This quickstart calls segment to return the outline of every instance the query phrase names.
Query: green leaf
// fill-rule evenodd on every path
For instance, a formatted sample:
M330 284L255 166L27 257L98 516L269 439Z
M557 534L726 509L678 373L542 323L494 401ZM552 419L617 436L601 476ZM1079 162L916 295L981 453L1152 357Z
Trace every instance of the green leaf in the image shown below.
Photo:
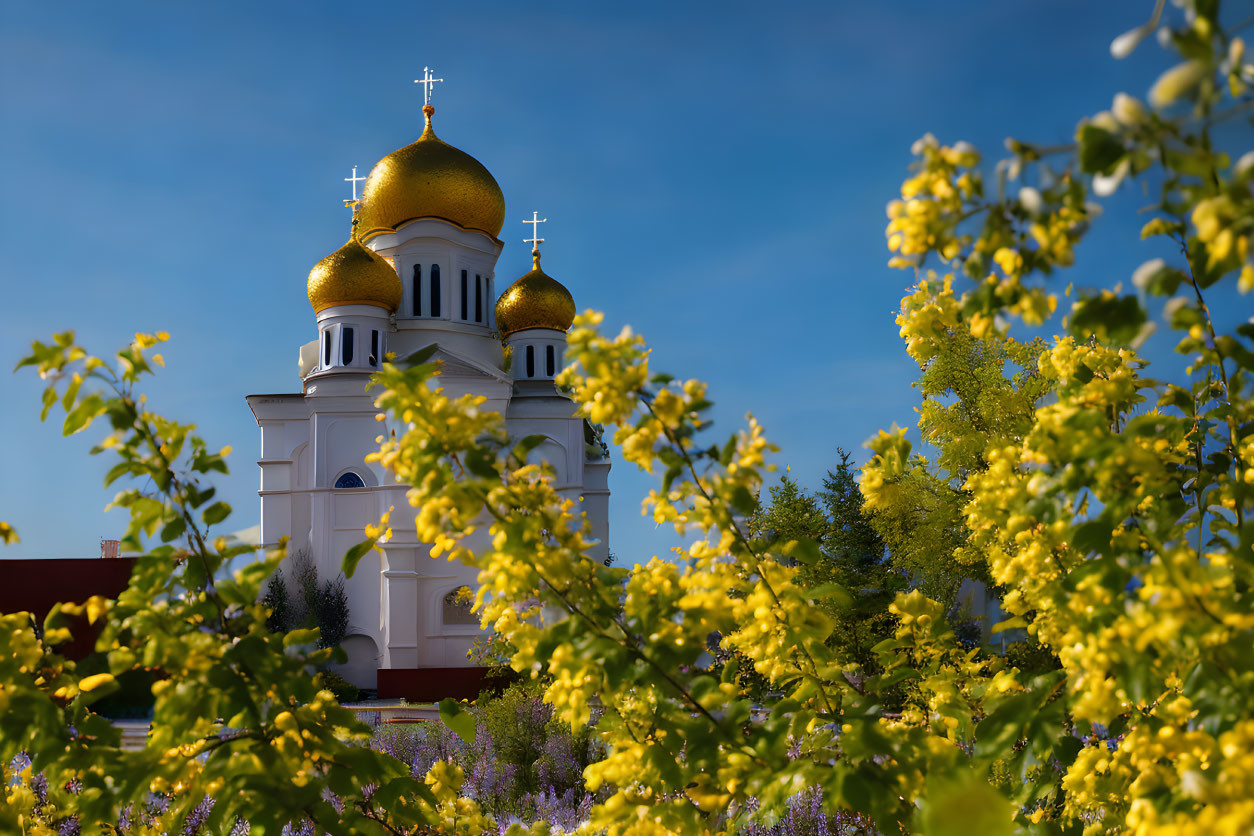
M230 514L232 510L230 505L222 500L208 507L202 514L202 518L207 525L214 525L226 519Z
M473 743L476 735L476 726L474 717L457 701L451 698L446 698L439 703L439 714L444 725L454 732L467 743Z
M92 393L81 400L67 415L63 425L63 435L67 436L78 433L89 426L93 420L105 411L105 405L103 399L97 393Z
M430 358L435 354L438 349L438 345L434 343L408 355L403 362L411 366L418 366L427 363Z
M1133 295L1117 296L1109 292L1077 300L1068 318L1068 329L1078 337L1085 338L1093 336L1100 340L1117 344L1128 344L1136 337L1147 320L1147 316L1138 299Z
M1120 137L1089 122L1081 127L1078 138L1079 142L1079 157L1082 170L1090 174L1109 174L1125 154L1125 149Z
M991 632L995 634L1012 629L1026 628L1028 624L1025 618L1021 616L1018 616L999 622L993 626Z
M1011 803L973 770L969 770L957 780L948 777L929 784L926 799L920 812L921 824L917 831L932 836L970 836L975 833L984 836L1009 836L1015 832L1013 824L1015 809Z
M1071 540L1073 548L1084 554L1092 552L1104 553L1109 549L1113 526L1111 522L1102 518L1098 518L1081 524L1074 529Z
M736 484L732 489L729 501L733 508L743 515L748 516L753 514L758 508L758 501L749 491L744 485Z
M170 542L182 536L186 529L186 522L184 517L180 516L171 520L163 526L160 532L160 537L163 542Z
M376 546L377 540L373 538L363 541L353 546L346 552L342 562L342 571L347 579L352 577L358 564L363 557Z
M294 630L286 634L283 639L283 643L284 647L288 647L315 644L318 640L320 636L320 629L316 628L311 628Z
M682 475L683 470L683 466L682 462L673 462L667 469L664 474L662 482L662 488L664 493L669 492L676 479Z
M44 391L42 397L42 409L40 415L40 420L45 421L52 407L57 402L57 394L55 386L50 385Z
M511 451L510 456L519 463L525 462L526 458L531 451L547 440L547 436L540 434L533 434L525 437L518 441Z
M783 555L805 565L812 565L817 563L824 557L817 541L811 538L807 537L787 542L780 550Z
M62 399L62 408L67 411L71 410L77 398L83 379L80 375L75 374L68 385Z
M468 450L464 458L467 468L474 476L484 479L498 479L499 475L495 466L495 458L482 447L475 447Z
M843 585L833 582L827 582L806 591L806 596L815 601L830 601L839 607L848 607L852 602L852 598L849 592Z

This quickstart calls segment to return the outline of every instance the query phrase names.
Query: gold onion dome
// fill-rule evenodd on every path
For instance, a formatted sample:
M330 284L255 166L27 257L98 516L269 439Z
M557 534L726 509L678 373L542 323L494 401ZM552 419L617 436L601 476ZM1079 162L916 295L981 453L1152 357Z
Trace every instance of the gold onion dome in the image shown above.
M508 287L497 302L495 311L497 326L502 336L530 328L544 328L565 331L571 326L576 313L575 303L571 294L563 285L543 272L540 267L540 256L538 250L533 250L533 269Z
M483 232L496 239L504 223L504 199L500 187L489 171L473 157L439 139L434 133L431 125L432 105L423 108L427 125L418 140L386 156L375 165L365 183L359 216L362 241L366 241L377 235L392 232L408 221L429 217L443 219L465 229Z
M316 313L334 305L372 305L394 312L400 305L403 289L397 273L385 259L360 243L355 234L347 243L318 262L310 272L307 284L308 298Z

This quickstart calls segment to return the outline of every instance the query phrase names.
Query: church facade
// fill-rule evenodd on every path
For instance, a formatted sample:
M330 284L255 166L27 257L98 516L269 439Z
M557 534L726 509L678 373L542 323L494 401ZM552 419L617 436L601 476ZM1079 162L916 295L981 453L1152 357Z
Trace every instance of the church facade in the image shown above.
M288 554L308 554L323 579L337 576L344 553L364 538L363 529L392 507L393 538L362 560L347 586L351 626L343 645L349 661L338 671L360 688L377 688L380 696L412 696L401 683L434 682L466 673L469 649L483 634L464 601L475 585L475 569L429 556L429 546L417 540L406 490L377 465L364 463L382 433L406 430L379 420L366 384L389 353L400 359L432 345L442 368L436 382L453 398L469 392L487 398L484 407L502 414L510 436L542 435L546 439L531 454L553 466L561 492L580 501L598 539L591 556L608 557L608 460L569 400L554 388L575 306L569 290L540 270L539 237L533 230L533 269L496 297L506 204L496 180L476 159L435 137L428 97L425 130L416 141L382 158L365 181L349 241L314 267L306 283L318 337L300 349L300 392L252 395L246 398L261 431L261 541L267 547L289 537ZM487 543L486 529L475 534Z

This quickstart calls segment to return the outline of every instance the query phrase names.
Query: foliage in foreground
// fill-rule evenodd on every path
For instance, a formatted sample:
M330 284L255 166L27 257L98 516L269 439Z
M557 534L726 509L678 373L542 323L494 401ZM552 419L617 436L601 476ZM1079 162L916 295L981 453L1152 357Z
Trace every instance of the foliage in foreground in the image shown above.
M212 452L192 427L153 414L136 384L164 361L151 351L168 336L140 334L110 362L87 353L67 332L48 344L36 343L20 366L33 366L49 383L44 396L44 418L59 405L66 414L63 430L67 436L104 422L110 430L93 452L117 459L105 481L130 480L112 504L131 513L122 547L140 551L147 542L160 542L137 561L128 587L115 601L94 597L82 605L62 604L48 613L40 631L29 613L0 614L0 762L11 764L30 756L25 780L6 783L0 831L46 833L48 827L114 828L147 815L159 831L178 832L192 819L211 831L226 831L243 821L256 833L278 833L287 822L307 818L333 833L411 829L431 818L436 798L424 782L410 777L408 766L364 745L371 730L314 685L314 671L334 659L333 650L319 647L316 628L276 634L266 627L268 611L260 602L263 583L283 558L281 550L226 576L226 563L254 550L214 534L230 515L230 506L215 499L207 475L226 471L226 450ZM119 731L92 709L128 675L151 675L154 703L151 734L143 751L122 751ZM101 630L96 648L107 656L107 670L84 675L55 649L69 637L69 616L84 615Z
M931 491L938 551L919 558L985 572L1006 590L1005 607L1063 666L1032 678L955 642L942 605L916 590L894 600L895 635L875 648L881 671L860 679L845 648L828 644L834 621L817 602L841 600L841 589L800 586L799 571L821 557L813 540L747 535L738 522L754 512L772 447L755 421L721 445L702 436L709 408L704 384L652 374L643 341L628 332L606 339L589 313L571 330L565 383L590 421L613 426L624 459L663 477L644 510L686 538L684 558L616 570L585 557L590 535L574 503L560 497L546 468L524 463L530 443L505 440L499 417L429 387L433 365L384 365L379 403L396 429L375 457L409 485L418 534L439 555L480 566L482 619L508 641L515 670L545 675L544 698L571 728L583 728L598 705L605 756L584 769L585 788L605 797L589 810L590 828L616 833L705 832L766 824L788 813L799 791L818 791L827 806L868 815L883 832L1247 832L1254 824L1254 610L1251 599L1254 329L1217 332L1204 296L1216 287L1254 288L1252 155L1233 161L1219 144L1250 101L1243 42L1221 29L1216 4L1197 2L1168 39L1182 59L1152 87L1149 108L1128 96L1080 125L1075 147L1055 150L1014 141L994 195L986 193L974 148L920 140L915 171L888 212L895 264L918 271L898 321L922 376L1005 353L1003 387L988 368L974 403L939 373L920 418L936 462L917 458L901 431L878 436L861 487L873 511L904 519L901 503ZM64 634L58 609L39 638L24 614L5 615L0 660L0 756L29 750L56 810L88 822L112 822L152 791L176 790L170 830L217 792L210 819L220 830L241 816L266 832L305 814L330 831L478 831L495 823L465 788L464 770L439 759L420 782L401 761L360 745L369 731L309 682L313 668L331 657L312 633L270 634L257 598L278 557L223 580L216 574L234 547L208 533L227 513L198 479L225 464L185 427L152 415L132 389L156 340L142 335L108 367L63 336L25 361L53 379L44 407L62 403L70 433L103 416L115 430L102 446L121 458L111 477L151 479L157 495L125 490L116 502L133 513L128 540L163 539L117 602L91 601L82 609L103 627L112 672L83 678L52 651ZM1071 334L1031 347L1009 336L1009 323L1044 324L1058 305L1049 275L1068 266L1095 212L1090 202L1128 178L1153 184L1160 196L1143 234L1174 240L1180 256L1148 263L1132 279L1145 296L1172 296L1165 313L1191 363L1183 386L1150 380L1132 343L1147 337L1145 301L1110 290L1079 295L1065 319ZM123 671L157 671L154 737L142 753L121 753L113 729L89 708ZM17 830L31 807L17 783L0 824ZM492 548L473 554L465 539L483 525L492 529ZM899 714L882 710L888 692L906 695ZM759 677L770 683L764 704L748 692ZM1004 186L1028 174L1036 178L1010 196Z
M478 412L476 398L449 399L426 386L432 367L384 368L379 404L405 433L386 440L376 458L412 488L418 535L442 554L480 567L482 620L512 643L514 669L549 676L545 697L565 721L581 726L598 700L607 757L584 772L589 788L612 793L591 811L591 824L611 832L705 832L722 826L721 811L744 811L734 825L780 813L798 788L819 787L831 804L871 815L882 831L1067 832L1242 832L1254 827L1254 684L1252 578L1253 325L1218 332L1204 297L1254 287L1248 240L1254 225L1254 154L1235 162L1221 149L1226 123L1251 105L1242 41L1221 30L1216 5L1197 3L1168 40L1183 59L1152 87L1149 108L1128 96L1080 125L1075 146L1054 150L1013 141L994 195L986 193L975 148L920 140L915 171L889 209L893 264L918 272L897 321L923 381L922 434L938 454L933 464L914 454L902 430L880 434L861 482L872 513L906 519L919 496L937 497L923 512L938 536L915 539L923 558L982 572L1006 590L1004 607L1063 667L1031 678L957 644L940 605L917 591L896 598L896 635L876 648L884 669L866 681L850 675L849 653L826 644L833 623L816 603L841 591L801 587L798 569L820 558L815 542L746 535L737 521L753 513L771 447L756 421L721 445L702 437L709 405L704 384L653 374L643 341L627 331L612 339L598 333L599 314L581 316L568 338L571 366L561 378L589 420L612 426L624 459L663 477L643 510L687 539L682 558L615 571L583 558L590 536L573 503L561 498L543 467L522 464L527 442L511 449L495 416ZM1149 337L1144 299L1114 290L1079 294L1064 321L1070 334L1027 344L1010 335L1011 322L1042 326L1058 306L1051 275L1071 265L1076 244L1097 214L1092 201L1133 177L1159 190L1143 236L1165 235L1180 248L1177 261L1152 260L1132 278L1144 297L1172 295L1165 312L1190 363L1181 384L1152 380L1133 345ZM735 664L715 665L710 645L748 661L775 694L758 707ZM900 715L884 713L881 696L902 685L908 698ZM465 538L487 524L493 548L472 554ZM962 390L958 377L974 365L980 385ZM1028 176L1032 181L1010 196L1005 186Z

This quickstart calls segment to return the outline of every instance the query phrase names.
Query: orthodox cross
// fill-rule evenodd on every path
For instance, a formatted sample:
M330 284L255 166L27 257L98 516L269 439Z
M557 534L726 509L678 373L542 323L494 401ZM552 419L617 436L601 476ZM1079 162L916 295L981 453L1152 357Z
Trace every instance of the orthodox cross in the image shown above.
M431 94L435 83L445 81L441 78L434 78L431 73L429 67L424 67L424 78L413 82L422 84L424 89L424 107L430 105Z
M538 237L538 225L547 221L547 219L538 219L538 211L533 211L533 218L528 220L523 220L523 224L531 224L533 227L533 237L529 239L524 239L524 243L533 243L533 251L538 251L538 244L545 240Z
M357 168L355 165L352 170L352 177L343 179L347 182L351 182L352 186L352 197L351 201L345 201L345 206L352 206L356 204L357 200L356 184L367 179L366 177L357 177Z

